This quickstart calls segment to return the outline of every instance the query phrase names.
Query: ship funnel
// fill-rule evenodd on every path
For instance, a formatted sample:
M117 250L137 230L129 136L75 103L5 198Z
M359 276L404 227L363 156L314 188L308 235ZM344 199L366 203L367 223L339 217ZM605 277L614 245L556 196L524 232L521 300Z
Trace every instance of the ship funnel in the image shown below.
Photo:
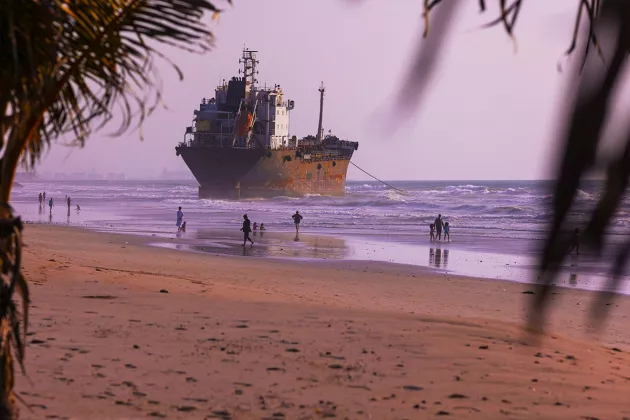
M319 145L322 141L323 137L323 108L324 98L325 88L322 80L321 85L319 89L320 95L320 104L319 121L317 135L317 142Z

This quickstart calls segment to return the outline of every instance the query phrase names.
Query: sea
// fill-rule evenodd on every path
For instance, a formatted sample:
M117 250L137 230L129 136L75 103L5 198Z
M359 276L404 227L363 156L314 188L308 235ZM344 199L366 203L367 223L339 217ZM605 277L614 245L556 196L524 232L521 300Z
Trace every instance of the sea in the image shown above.
M155 245L201 252L273 258L298 258L308 260L341 260L376 261L419 266L460 274L520 281L532 281L543 240L549 228L553 183L548 181L393 181L386 185L380 182L348 181L344 197L330 197L313 194L298 198L283 197L243 200L199 199L196 181L54 181L36 180L21 182L12 192L12 204L26 222L77 226L95 230L147 236L149 244L155 237ZM567 283L588 288L601 287L608 277L608 260L613 259L615 247L630 238L630 198L625 198L606 236L610 247L600 258L585 251L578 257L570 257L566 262ZM596 181L587 181L580 187L572 217L576 223L582 222L596 203L602 191L602 184ZM256 238L257 245L246 253L242 248L241 222L244 213L253 221L266 227L265 236ZM451 228L451 242L429 242L429 226L440 213ZM188 228L185 234L178 234L175 226L176 212L181 205ZM38 205L38 194L43 191L56 202L52 212ZM296 237L291 215L298 210L304 217L300 234ZM65 203L65 196L71 197L72 205L69 212Z

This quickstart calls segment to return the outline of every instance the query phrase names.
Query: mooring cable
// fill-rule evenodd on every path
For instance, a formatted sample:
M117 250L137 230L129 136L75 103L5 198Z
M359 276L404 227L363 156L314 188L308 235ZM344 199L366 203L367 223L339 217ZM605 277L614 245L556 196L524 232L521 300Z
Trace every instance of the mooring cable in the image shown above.
M403 192L407 192L401 189L397 188L386 182L374 176L363 169L354 163L355 162L350 161L350 163L363 172L374 179L391 188L397 191L405 193Z

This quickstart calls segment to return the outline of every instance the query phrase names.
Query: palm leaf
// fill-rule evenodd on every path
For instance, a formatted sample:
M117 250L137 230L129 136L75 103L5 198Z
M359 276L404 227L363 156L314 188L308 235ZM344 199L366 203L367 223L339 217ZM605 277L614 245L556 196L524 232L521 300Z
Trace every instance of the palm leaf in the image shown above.
M21 157L29 165L34 165L47 144L64 134L71 134L81 146L90 132L101 127L112 118L112 108L122 109L122 122L117 132L122 132L130 127L135 118L140 125L160 99L159 77L154 67L155 58L169 59L157 51L158 45L168 45L194 52L204 52L212 47L212 34L203 16L207 11L215 15L220 11L209 0L0 0L0 148L5 147L0 163L0 373L0 420L17 418L16 395L14 391L14 360L24 369L25 346L30 298L27 282L21 272L21 221L12 217L12 209L7 205L16 167ZM12 295L15 291L21 296L21 315ZM182 74L175 64L169 61L182 79Z
M122 112L122 122L115 134L120 134L130 127L135 118L140 125L160 99L158 76L154 67L155 58L167 59L155 49L161 44L196 52L205 52L213 46L213 40L209 25L202 19L205 12L214 13L221 11L207 0L87 0L38 2L33 0L1 0L7 31L0 33L1 62L0 67L1 80L13 81L0 84L0 109L5 109L2 137L7 143L1 178L12 178L16 162L22 156L29 159L24 162L32 166L37 160L46 144L64 134L71 134L81 146L90 132L112 119L112 108L118 107ZM9 195L8 186L3 186L0 199ZM182 78L182 73L175 63L170 63ZM42 22L37 25L28 25L29 21Z

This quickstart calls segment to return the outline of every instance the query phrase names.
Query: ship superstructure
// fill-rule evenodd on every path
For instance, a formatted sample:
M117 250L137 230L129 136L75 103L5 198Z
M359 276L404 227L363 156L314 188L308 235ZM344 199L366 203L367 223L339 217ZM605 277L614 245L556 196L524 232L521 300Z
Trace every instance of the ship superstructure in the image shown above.
M332 135L324 136L322 124L323 115L324 85L320 87L320 115L317 135L300 138L290 135L290 113L295 107L294 100L287 100L280 85L260 87L256 78L258 62L255 51L245 49L240 62L243 68L238 72L243 75L224 82L215 89L215 97L208 99L204 98L194 114L193 124L186 128L184 140L176 146L176 153L182 157L198 182L200 197L223 198L311 194L340 195L344 193L347 168L354 151L358 149L358 142L343 141Z

